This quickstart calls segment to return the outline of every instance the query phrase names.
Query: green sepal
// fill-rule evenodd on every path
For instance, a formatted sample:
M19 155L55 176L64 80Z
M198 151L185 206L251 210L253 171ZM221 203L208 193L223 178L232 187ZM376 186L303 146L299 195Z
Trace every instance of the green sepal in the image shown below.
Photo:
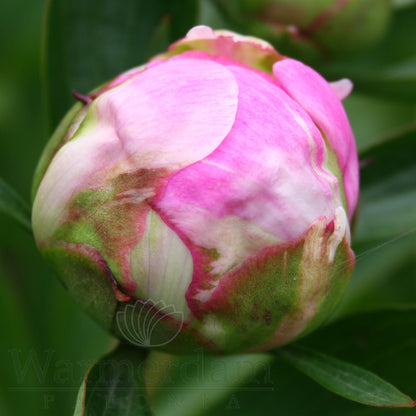
M267 246L244 261L243 264L224 275L208 301L202 304L197 312L198 320L192 325L216 344L219 349L225 352L262 351L286 344L305 335L316 328L332 316L344 293L352 273L354 265L354 256L350 248L346 234L336 247L332 259L330 254L334 230L322 218L313 225L302 238L291 244Z
M98 259L88 254L88 248L84 247L86 246L57 241L51 246L46 245L40 247L43 257L59 276L64 286L85 311L103 327L107 330L111 328L115 312L117 307L116 288L109 271L103 259Z

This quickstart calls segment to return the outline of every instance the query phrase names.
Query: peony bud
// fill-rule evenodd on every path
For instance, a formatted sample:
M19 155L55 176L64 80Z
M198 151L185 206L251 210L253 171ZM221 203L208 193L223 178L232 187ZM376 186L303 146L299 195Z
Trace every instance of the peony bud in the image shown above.
M232 0L239 8L242 15L247 17L249 22L255 22L255 26L272 41L303 53L309 49L314 50L315 54L326 56L331 55L343 56L370 47L382 38L386 31L391 13L391 0L252 0ZM230 0L215 0L220 3L226 3Z
M262 40L199 26L147 64L124 73L82 101L64 120L44 152L35 177L33 215L33 229L39 249L60 276L68 290L102 326L126 341L140 346L159 347L172 352L188 352L198 347L219 353L267 350L287 343L309 332L331 315L347 284L354 266L354 256L350 248L349 222L355 210L358 194L358 168L355 142L340 99L349 93L351 85L347 79L331 85L313 70L300 62L282 56Z

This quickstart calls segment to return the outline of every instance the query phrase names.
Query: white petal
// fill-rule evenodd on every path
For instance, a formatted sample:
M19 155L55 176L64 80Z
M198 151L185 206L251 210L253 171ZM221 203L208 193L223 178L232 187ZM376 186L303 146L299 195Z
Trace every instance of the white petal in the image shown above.
M345 78L334 82L331 82L330 84L335 93L340 100L344 99L351 93L353 88L353 84L351 80Z
M151 210L147 216L146 229L140 242L135 246L130 255L132 277L137 285L134 295L143 299L152 299L156 301L163 301L167 306L172 305L177 312L183 312L185 318L190 312L185 297L186 292L191 282L193 273L193 262L191 253L175 232L165 224L158 214Z
M203 25L198 25L189 30L186 36L187 40L196 39L212 39L216 37L215 33L211 27Z

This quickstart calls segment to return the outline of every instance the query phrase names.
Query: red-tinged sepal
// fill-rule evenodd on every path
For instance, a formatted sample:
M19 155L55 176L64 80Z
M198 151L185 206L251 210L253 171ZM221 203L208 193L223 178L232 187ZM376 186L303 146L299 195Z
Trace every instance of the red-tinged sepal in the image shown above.
M325 218L319 219L312 225L303 238L293 243L279 244L264 247L257 252L247 257L243 263L223 276L210 298L199 306L200 320L194 324L201 333L212 340L220 350L229 352L242 351L260 351L286 344L308 332L330 317L343 294L353 270L354 257L349 244L349 229L344 209L340 207L337 211L336 219L328 224Z

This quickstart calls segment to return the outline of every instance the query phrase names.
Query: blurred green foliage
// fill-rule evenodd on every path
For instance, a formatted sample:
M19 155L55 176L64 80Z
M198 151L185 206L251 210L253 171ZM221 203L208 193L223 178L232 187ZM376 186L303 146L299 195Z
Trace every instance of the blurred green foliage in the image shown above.
M361 54L344 59L319 61L314 64L331 80L344 76L352 77L357 89L344 102L363 158L361 216L358 221L354 246L357 256L357 266L350 286L336 318L360 313L365 310L416 304L416 150L416 3L397 0L389 28L380 42ZM232 28L233 24L213 0L172 2L171 21L157 9L161 3L152 2L147 6L155 12L154 20L146 20L148 31L136 26L136 36L130 37L125 57L116 62L106 60L98 51L92 54L88 48L90 39L84 39L85 50L74 50L74 61L66 66L63 57L67 55L62 38L71 47L69 27L60 26L64 20L49 21L49 45L54 45L48 52L48 67L42 67L41 39L45 0L3 0L0 15L0 28L2 49L0 71L0 175L28 201L33 171L53 125L72 102L70 93L73 88L91 88L85 79L78 85L67 81L89 67L98 83L131 65L139 65L150 55L166 47L171 39L185 35L184 16L217 28ZM0 310L2 326L0 341L0 415L69 415L73 412L78 388L89 365L110 347L113 340L81 312L40 257L30 233L0 214ZM266 371L271 371L270 378L260 386L271 390L256 392L256 381L266 379L247 376L247 371L233 378L228 385L216 390L190 374L198 369L198 362L185 374L195 390L175 390L174 403L189 403L202 414L256 414L261 400L261 415L270 412L287 415L335 414L339 415L376 414L416 414L415 410L369 409L332 395L278 360ZM377 341L381 354L389 346L391 353L386 356L368 356L368 350L354 356L352 347L330 343L331 326L315 334L306 342L329 353L340 353L341 357L372 366L383 373L383 359L386 367L385 375L411 396L416 396L416 378L406 367L406 360L415 363L415 339L403 336L404 324L394 336L402 341L402 347L394 349L388 342L393 325L387 319L384 340L379 329ZM153 394L157 415L188 414L184 407L174 408L168 397ZM114 21L120 14L105 13L108 24L101 27L103 36ZM174 359L153 353L152 362L159 366ZM263 370L267 359L262 355L252 362L253 369ZM102 5L112 2L95 2L97 9L90 17L104 16ZM248 379L252 383L230 395L239 383ZM219 360L213 364L213 370L226 369L228 365ZM65 16L65 9L56 9L52 17ZM341 328L351 331L352 321L346 320ZM141 2L127 2L132 10ZM131 49L137 46L137 56L131 56ZM49 8L57 6L58 2L50 1ZM48 104L55 110L47 115ZM69 76L65 71L70 67L74 69ZM373 315L368 320L385 318ZM47 83L40 80L48 75ZM414 327L406 327L410 334ZM85 78L91 80L91 72Z
M109 336L102 331L81 312L67 295L59 282L40 258L31 235L27 231L0 214L0 305L2 334L0 341L0 415L72 414L78 388L88 365L108 348ZM41 81L41 36L45 1L4 0L1 5L0 21L1 43L2 47L0 72L0 175L29 202L29 198L33 172L46 141ZM46 370L44 376L33 367L37 359Z

